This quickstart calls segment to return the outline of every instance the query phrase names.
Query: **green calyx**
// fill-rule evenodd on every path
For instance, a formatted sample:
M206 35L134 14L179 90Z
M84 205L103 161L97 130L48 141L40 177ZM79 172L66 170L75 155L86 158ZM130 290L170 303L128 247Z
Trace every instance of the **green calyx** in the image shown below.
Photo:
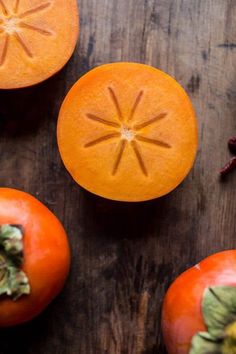
M20 226L14 225L1 225L0 228L0 296L6 296L16 300L23 295L28 295L30 292L30 288L29 281L25 273L21 269L23 261L23 234Z
M215 287L211 287L206 290L203 299L202 306L202 310L204 321L208 331L206 332L198 332L193 338L191 348L189 354L236 354L236 287L230 286L217 286Z

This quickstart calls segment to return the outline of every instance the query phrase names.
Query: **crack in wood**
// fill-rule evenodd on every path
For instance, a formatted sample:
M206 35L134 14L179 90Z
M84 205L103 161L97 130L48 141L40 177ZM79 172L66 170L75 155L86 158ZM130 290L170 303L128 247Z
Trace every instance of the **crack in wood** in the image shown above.
M107 140L109 140L113 138L121 136L120 135L120 133L114 132L115 133L111 133L103 136L87 143L86 143L84 147L87 148L89 147L94 146L103 142Z
M224 43L218 45L219 48L232 49L236 49L236 43L231 43L228 42Z

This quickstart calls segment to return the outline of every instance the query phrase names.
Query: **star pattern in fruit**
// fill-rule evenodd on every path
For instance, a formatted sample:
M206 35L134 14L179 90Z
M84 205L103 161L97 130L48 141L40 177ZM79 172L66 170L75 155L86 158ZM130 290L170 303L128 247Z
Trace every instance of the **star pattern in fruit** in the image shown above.
M143 129L163 119L167 116L167 112L162 112L155 116L140 123L135 123L135 114L144 94L143 89L139 92L131 109L131 113L127 119L124 119L118 98L113 88L107 87L117 113L119 120L120 121L108 120L93 114L89 113L85 116L89 119L105 126L109 127L109 132L85 144L84 148L91 148L105 141L113 139L117 139L117 156L116 154L112 170L112 175L116 174L121 163L127 145L130 144L136 157L141 170L144 175L148 177L148 173L145 162L141 149L141 144L150 144L154 146L168 149L172 147L169 143L159 140L147 137L143 131Z
M19 45L25 53L27 57L32 58L33 54L30 47L27 43L27 31L32 31L36 32L40 35L49 36L53 34L48 29L42 28L36 25L32 25L32 19L40 14L51 6L51 1L44 1L33 7L23 11L21 11L21 0L12 0L11 6L9 6L9 1L4 0L0 0L0 67L6 62L9 49L9 45L10 39L14 38Z

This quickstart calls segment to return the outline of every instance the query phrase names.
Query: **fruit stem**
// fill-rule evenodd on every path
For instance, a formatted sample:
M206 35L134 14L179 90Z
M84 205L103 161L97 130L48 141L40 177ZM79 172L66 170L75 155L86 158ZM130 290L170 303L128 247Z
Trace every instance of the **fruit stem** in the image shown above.
M23 247L24 249L22 227L18 225L10 225L1 225L0 228L0 296L6 296L10 297L15 301L23 295L28 295L30 292L30 288L29 281L25 273L21 269L23 261Z
M236 354L236 322L234 322L228 326L227 327L225 333L226 333L226 337L223 344L222 351L223 354Z

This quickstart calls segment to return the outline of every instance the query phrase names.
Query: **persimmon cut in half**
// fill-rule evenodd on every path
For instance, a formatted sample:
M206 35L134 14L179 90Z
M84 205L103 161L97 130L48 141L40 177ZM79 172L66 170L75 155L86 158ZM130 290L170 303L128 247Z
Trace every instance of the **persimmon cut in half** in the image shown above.
M42 312L61 290L67 277L70 264L70 254L68 242L66 234L61 224L55 216L41 203L33 197L28 194L17 190L5 188L0 188L0 327L6 327L20 324L33 318Z
M45 80L57 72L64 66L71 56L75 47L78 35L79 25L77 0L0 0L0 88L5 89L10 89L30 86Z
M194 111L189 98L181 86L172 78L163 72L147 65L135 63L114 63L101 66L92 70L84 76L72 87L63 104L59 115L58 128L58 145L64 164L77 183L89 191L106 198L121 201L143 201L163 196L179 185L191 169L195 158L197 147L197 126Z

